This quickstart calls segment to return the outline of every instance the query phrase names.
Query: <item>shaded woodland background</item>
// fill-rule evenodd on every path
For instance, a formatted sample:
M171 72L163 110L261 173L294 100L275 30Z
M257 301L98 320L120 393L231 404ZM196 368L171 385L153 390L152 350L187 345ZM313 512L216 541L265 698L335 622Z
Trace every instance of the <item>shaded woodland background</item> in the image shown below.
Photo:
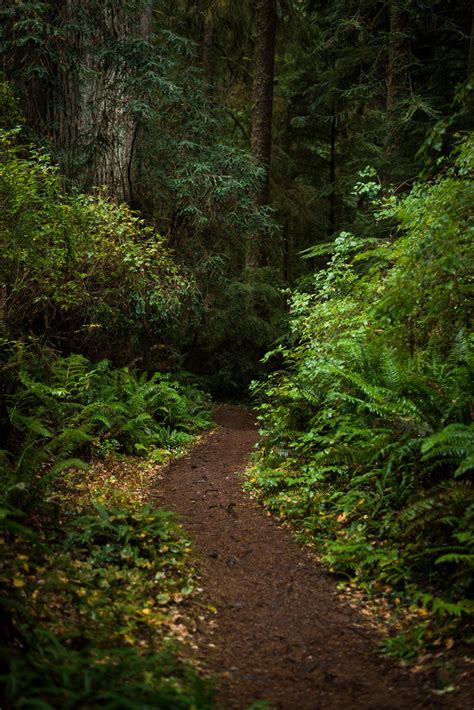
M380 232L370 221L371 211L365 196L352 194L360 172L370 166L384 188L405 192L417 174L437 171L436 160L454 147L456 132L468 129L466 82L472 69L471 13L468 3L286 3L236 4L223 2L163 4L134 2L108 3L18 3L3 8L4 71L17 91L28 133L53 153L67 184L86 190L103 185L114 200L127 202L164 236L195 287L189 305L169 343L185 355L186 366L212 374L223 387L241 387L254 374L257 360L281 330L282 301L276 287L292 283L324 262L300 258L300 251L332 239L342 230ZM143 347L121 344L123 362L146 356ZM148 332L146 350L157 343Z

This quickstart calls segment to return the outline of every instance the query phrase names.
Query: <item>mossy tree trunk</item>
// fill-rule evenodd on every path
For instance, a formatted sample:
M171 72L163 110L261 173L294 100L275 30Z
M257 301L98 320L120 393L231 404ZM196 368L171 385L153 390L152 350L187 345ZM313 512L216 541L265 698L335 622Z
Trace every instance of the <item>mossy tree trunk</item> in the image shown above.
M84 31L75 31L74 46L77 56L77 67L66 64L59 67L57 88L59 96L53 105L54 144L63 155L66 174L86 188L104 185L115 199L128 201L132 200L132 166L134 143L138 120L130 104L136 98L130 86L130 69L121 50L125 44L146 39L151 31L151 3L142 3L135 12L122 3L103 3L89 2L86 10L91 10L89 20L96 23L90 34ZM64 23L72 23L81 13L84 3L79 0L67 0L62 6L60 11Z
M19 42L13 55L4 59L7 68L23 77L17 89L22 98L22 106L28 125L50 143L59 161L62 174L85 190L102 185L115 200L132 201L132 167L135 138L141 110L146 100L146 88L140 77L144 70L141 58L146 52L146 41L151 38L153 0L125 0L121 2L90 0L65 0L44 7L39 4L35 15L27 19L42 29L37 31L42 40L23 44ZM13 26L12 35L14 39L16 30Z
M388 57L386 77L386 112L387 116L386 137L384 149L386 166L383 177L386 184L393 179L393 159L399 148L399 102L403 97L406 89L409 58L409 53L407 41L407 30L408 18L407 13L403 6L403 0L390 0L390 22L388 40Z
M254 74L252 115L251 132L251 150L254 161L264 168L265 174L255 195L255 202L259 207L268 204L269 198L269 183L271 156L273 99L273 92L277 19L276 0L255 0L255 12L256 34L254 59L255 63ZM260 266L262 262L262 248L260 234L253 234L248 236L246 260L246 267L251 268Z

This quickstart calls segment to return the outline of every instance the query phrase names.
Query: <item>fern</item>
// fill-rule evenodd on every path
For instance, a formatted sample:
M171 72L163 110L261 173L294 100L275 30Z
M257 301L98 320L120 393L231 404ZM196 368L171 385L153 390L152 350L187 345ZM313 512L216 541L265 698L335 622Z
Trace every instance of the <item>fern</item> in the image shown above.
M422 445L421 450L423 454L423 460L428 461L435 459L441 464L448 463L456 467L453 474L456 477L460 476L474 468L474 423L469 426L462 424L454 423L449 425L442 430L432 435L425 440Z
M442 483L420 496L418 500L414 501L401 512L400 518L403 522L410 523L409 532L413 529L423 527L428 529L432 525L442 524L443 520L451 516L460 516L470 506L474 504L474 487L468 482L448 481Z
M93 366L84 356L72 355L66 358L59 357L37 361L24 356L18 364L16 388L8 397L8 415L9 437L15 457L14 465L6 456L4 469L6 478L5 493L13 502L27 505L53 482L54 478L70 467L83 467L92 447L98 452L112 438L124 452L145 454L157 448L181 447L190 430L196 427L193 413L199 413L198 424L206 425L206 400L202 393L189 385L182 386L165 375L158 374L134 373L127 369L115 370L106 359Z

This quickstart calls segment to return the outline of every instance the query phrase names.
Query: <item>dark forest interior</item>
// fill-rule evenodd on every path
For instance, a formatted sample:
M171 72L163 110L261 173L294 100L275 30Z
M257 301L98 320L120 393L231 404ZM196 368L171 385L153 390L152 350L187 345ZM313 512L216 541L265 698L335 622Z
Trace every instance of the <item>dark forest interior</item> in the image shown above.
M422 662L437 672L433 698L456 697L463 687L456 675L473 642L474 498L472 279L474 137L474 10L471 0L176 0L66 1L4 0L0 7L0 471L2 480L0 511L0 674L5 708L216 708L214 680L185 649L194 635L177 616L195 619L203 603L193 546L176 518L151 503L150 482L212 427L212 401L244 403L256 412L260 436L244 485L266 512L287 523L300 543L311 546L326 570L371 609L382 609L386 633L377 651L408 666Z

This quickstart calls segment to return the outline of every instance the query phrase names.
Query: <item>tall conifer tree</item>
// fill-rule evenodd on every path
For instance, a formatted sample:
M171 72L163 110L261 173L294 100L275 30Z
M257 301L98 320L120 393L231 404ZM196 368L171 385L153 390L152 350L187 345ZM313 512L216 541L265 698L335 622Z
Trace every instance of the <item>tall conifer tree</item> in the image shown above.
M260 206L268 204L269 195L269 180L271 156L273 101L273 92L277 19L276 0L256 0L255 11L256 36L254 57L255 61L253 93L251 136L251 149L254 160L265 169L265 175L255 196L256 203ZM262 257L260 241L257 234L249 235L246 263L247 267L255 267L261 264Z

